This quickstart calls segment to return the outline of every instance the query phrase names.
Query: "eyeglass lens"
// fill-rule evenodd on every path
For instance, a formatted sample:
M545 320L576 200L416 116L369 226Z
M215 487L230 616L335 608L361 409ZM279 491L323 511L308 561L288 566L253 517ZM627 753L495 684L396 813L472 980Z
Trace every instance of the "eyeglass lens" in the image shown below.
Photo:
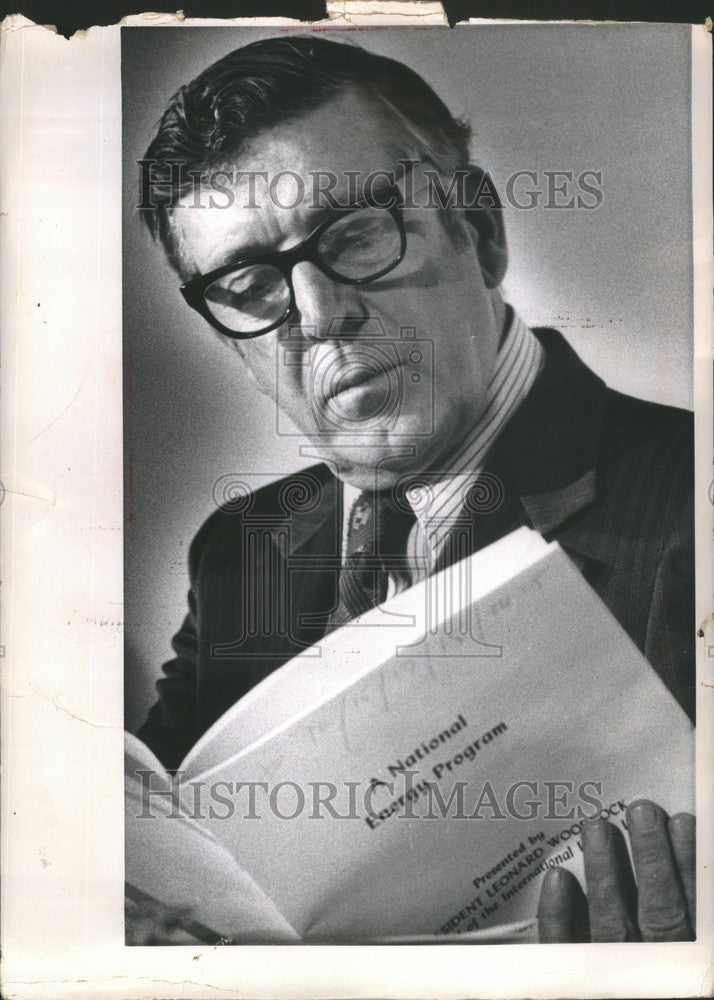
M402 251L401 232L391 213L383 208L366 207L339 217L319 235L315 255L328 272L347 281L364 281L381 275L397 261ZM254 334L276 322L284 316L290 305L291 293L287 279L279 268L269 263L258 263L245 266L218 278L207 287L204 293L205 302L213 317L226 328L238 333Z

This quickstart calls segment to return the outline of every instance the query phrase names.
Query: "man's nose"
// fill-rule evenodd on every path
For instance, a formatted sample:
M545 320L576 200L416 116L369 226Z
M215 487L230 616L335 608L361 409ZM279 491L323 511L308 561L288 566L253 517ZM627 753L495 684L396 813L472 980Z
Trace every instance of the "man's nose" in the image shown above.
M299 325L306 337L317 340L356 337L369 321L369 313L362 290L359 286L342 284L331 279L312 263L302 262L293 268L292 280L295 300L295 313L291 323Z

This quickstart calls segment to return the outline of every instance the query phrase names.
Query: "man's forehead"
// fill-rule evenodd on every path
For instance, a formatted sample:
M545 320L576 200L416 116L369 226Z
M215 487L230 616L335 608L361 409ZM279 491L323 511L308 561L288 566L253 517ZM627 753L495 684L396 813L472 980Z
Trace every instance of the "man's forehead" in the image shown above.
M362 197L365 178L376 171L395 171L404 146L404 137L397 134L396 123L386 108L369 100L353 87L310 111L264 130L245 144L232 164L238 173L244 171L247 175L238 181L245 187L250 183L250 174L267 174L269 179L291 172L300 177L305 185L317 176L335 175L336 184L335 190L346 194L356 187L358 197Z

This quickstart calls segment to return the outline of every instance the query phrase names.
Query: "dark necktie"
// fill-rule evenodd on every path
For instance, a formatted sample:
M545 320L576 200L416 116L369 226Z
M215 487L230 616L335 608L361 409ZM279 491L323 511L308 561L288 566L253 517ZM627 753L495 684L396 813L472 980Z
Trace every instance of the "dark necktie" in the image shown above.
M378 493L364 491L355 501L350 515L346 551L340 573L338 606L330 617L328 632L342 625L384 601L387 594L389 570L406 570L406 543L416 517L406 501L397 503L389 490Z

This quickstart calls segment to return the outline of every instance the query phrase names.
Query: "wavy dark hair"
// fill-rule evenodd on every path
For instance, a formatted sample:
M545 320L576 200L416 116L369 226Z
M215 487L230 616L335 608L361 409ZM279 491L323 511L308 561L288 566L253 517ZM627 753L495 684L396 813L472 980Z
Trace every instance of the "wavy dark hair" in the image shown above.
M145 154L145 160L152 161L152 207L141 208L141 216L153 237L160 240L171 257L170 208L191 188L184 175L190 170L201 172L225 166L239 154L242 146L261 131L314 109L353 86L370 101L390 111L406 138L436 166L453 169L467 165L470 127L456 118L422 77L401 62L368 51L353 43L340 43L314 36L281 36L251 43L222 57L174 94L161 118L156 133ZM182 181L170 167L171 162L182 161L186 166Z

